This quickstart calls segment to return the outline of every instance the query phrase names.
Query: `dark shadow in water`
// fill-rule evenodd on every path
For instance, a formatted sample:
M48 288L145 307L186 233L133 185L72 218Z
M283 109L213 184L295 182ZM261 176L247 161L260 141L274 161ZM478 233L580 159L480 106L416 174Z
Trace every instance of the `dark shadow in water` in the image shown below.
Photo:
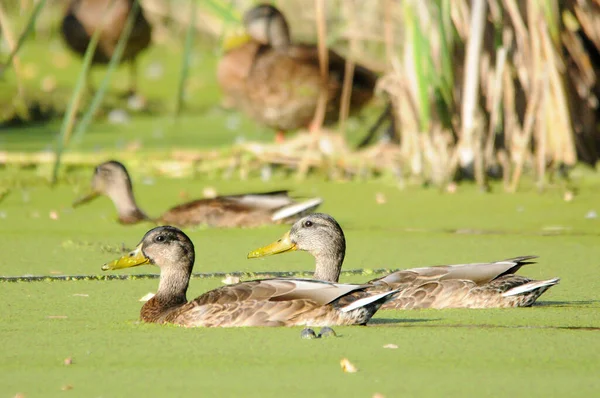
M409 319L405 318L401 319L393 318L374 318L369 321L367 326L372 325L387 325L410 324L416 324L435 321L440 321L442 318L428 319Z
M541 329L564 330L587 331L600 331L600 326L569 326L533 325L515 325L517 326L503 325L477 324L425 324L421 325L413 322L426 321L433 321L433 319L429 319L425 320L411 320L402 325L398 325L399 322L395 322L397 325L383 323L378 326L397 326L409 328L411 327L432 328L454 328L477 329ZM368 324L375 324L374 319Z
M532 306L537 307L582 307L600 303L600 300L576 300L572 301L539 301Z

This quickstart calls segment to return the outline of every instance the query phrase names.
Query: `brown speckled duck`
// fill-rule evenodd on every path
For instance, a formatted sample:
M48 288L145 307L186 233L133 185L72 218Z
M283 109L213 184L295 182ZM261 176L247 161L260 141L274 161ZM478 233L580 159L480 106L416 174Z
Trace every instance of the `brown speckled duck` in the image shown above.
M90 201L101 195L106 195L111 199L117 210L119 221L123 224L134 224L144 221L175 225L179 227L187 227L197 225L206 225L212 227L255 227L267 224L276 224L293 222L304 215L313 211L324 201L318 197L301 202L297 202L290 198L287 191L275 191L271 192L221 196L208 199L198 199L172 208L156 219L149 217L138 207L133 194L133 189L129 175L124 165L114 160L97 165L94 174L91 192L73 203L74 207Z
M147 232L135 250L119 259L104 265L102 270L112 270L150 264L160 266L160 280L157 293L142 306L141 320L151 323L170 323L188 327L290 326L324 326L366 324L381 305L396 291L370 292L366 286L334 283L304 279L282 278L255 280L221 287L205 293L191 301L187 302L186 293L195 258L194 246L188 236L178 229L170 226L161 226Z
M514 274L536 256L524 256L496 262L438 266L408 269L395 272L383 277L369 282L383 290L398 289L399 293L390 301L383 305L383 309L454 308L484 308L523 307L530 306L548 289L559 282L558 278L538 281ZM330 215L315 213L298 220L282 238L269 245L249 253L248 257L252 258L298 250L308 251L316 258L316 269L314 278L334 282L338 281L342 263L344 259L346 246L344 234L338 223Z
M119 221L124 224L133 224L144 221L152 221L161 224L168 224L184 227L199 225L205 225L213 227L254 227L262 225L292 222L302 216L315 210L323 201L319 198L314 198L298 203L288 196L287 191L276 191L272 192L222 196L206 199L200 199L179 205L165 212L157 219L153 219L139 209L134 196L131 180L124 165L116 161L109 161L98 165L95 169L90 193L74 202L73 207L88 202L101 195L108 196L116 207Z
M326 90L328 99L324 124L330 124L338 121L341 102L341 96L346 60L334 51L329 50L329 80L325 85L321 79L317 47L309 44L295 44L291 42L288 25L282 13L272 5L262 4L251 9L244 15L244 24L249 40L226 51L219 63L217 73L219 83L225 97L237 107L261 123L278 131L277 139L281 141L285 131L308 127L314 115L321 90ZM357 64L353 76L350 104L350 114L356 113L366 105L372 98L377 77L375 73Z
M92 60L92 64L107 64L113 55L119 39L124 29L127 18L132 9L134 0L70 0L62 22L62 35L68 46L75 52L83 56L96 29L100 28L104 13L107 12L105 24L100 35L97 47ZM121 62L129 62L131 75L130 89L133 93L136 88L136 58L138 54L148 47L151 41L151 26L145 18L140 6L131 32L122 55ZM108 9L112 2L112 7Z

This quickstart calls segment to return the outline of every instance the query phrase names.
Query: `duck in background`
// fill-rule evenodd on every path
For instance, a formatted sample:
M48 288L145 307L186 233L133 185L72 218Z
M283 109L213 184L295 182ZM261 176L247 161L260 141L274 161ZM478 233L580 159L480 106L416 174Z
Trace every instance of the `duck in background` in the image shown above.
M291 41L288 24L283 14L275 7L269 4L261 4L247 11L243 19L244 25L248 39L239 43L226 50L218 65L217 74L219 84L227 101L256 120L256 121L277 131L276 141L282 143L285 131L309 127L314 116L321 91L325 90L327 94L327 103L324 124L332 124L338 121L340 112L342 88L345 74L346 59L329 49L328 82L323 82L320 72L317 46L309 44L296 44ZM373 97L377 76L374 72L360 65L355 65L349 111L351 115L361 110Z
M83 56L96 29L102 28L96 50L92 59L92 65L99 64L108 64L113 55L120 37L123 32L129 13L134 10L134 0L71 0L66 9L62 24L62 35L67 45L75 52ZM121 62L128 62L130 69L130 83L129 94L135 93L137 86L137 74L136 59L138 55L150 45L152 28L144 16L142 8L138 5L133 27L122 54ZM102 27L103 18L105 22Z
M305 215L312 212L324 201L320 198L314 198L301 202L296 202L289 196L287 191L278 191L262 193L252 193L236 195L218 196L214 198L200 199L179 205L163 213L157 220L146 215L138 206L134 197L132 183L128 172L124 165L114 160L99 164L95 169L92 181L91 192L73 203L74 208L101 195L109 196L118 212L118 220L124 224L133 224L145 221L175 225L181 227L188 227L198 225L205 225L213 227L254 227L267 224L275 224L292 222Z
M383 305L382 309L459 308L490 308L523 307L531 306L545 291L559 282L558 278L537 281L515 274L524 265L532 264L531 260L537 256L523 256L496 262L425 267L401 270L368 282L384 291L394 289L400 291L394 298ZM338 281L346 249L346 243L343 231L335 219L327 214L314 213L298 220L284 236L272 244L250 252L247 258L255 258L298 250L307 251L315 257L316 263L314 278L332 282Z

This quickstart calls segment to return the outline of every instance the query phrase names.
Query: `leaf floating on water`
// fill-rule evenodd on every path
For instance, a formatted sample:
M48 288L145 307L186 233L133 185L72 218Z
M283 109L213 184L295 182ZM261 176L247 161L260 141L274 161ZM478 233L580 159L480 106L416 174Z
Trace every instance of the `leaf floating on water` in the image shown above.
M69 385L65 385L61 387L61 390L64 391L72 390L73 388L73 386Z
M387 201L386 195L384 193L380 192L378 192L377 194L376 192L375 200L377 204L381 205L386 203Z
M131 141L126 144L125 148L127 151L134 152L139 150L142 148L142 144L141 140L137 139Z
M236 284L240 282L240 277L236 276L228 275L226 278L221 281L223 283L227 285Z
M185 190L181 190L179 193L179 195L180 199L187 200L189 197L189 195L187 191Z
M63 363L68 366L69 365L73 364L73 361L71 357L68 357L64 359Z
M109 123L114 124L127 124L129 121L129 116L127 112L125 110L121 109L114 109L108 113L108 119Z
M146 100L144 97L135 94L130 96L127 100L127 106L130 110L135 111L139 111L145 108L146 106Z
M52 92L56 89L57 85L56 77L52 76L46 76L42 79L40 87L43 92L48 93Z
M153 80L157 80L161 78L164 74L164 68L162 64L158 62L152 62L146 69L145 74L148 79Z
M89 297L89 295L87 294L83 294L75 293L77 294L73 294L73 296L82 297Z
M392 349L396 349L399 347L395 344L387 344L383 346L383 348Z
M571 191L566 191L564 194L563 198L565 202L571 202L574 198L574 193Z
M343 371L347 373L355 373L359 370L346 358L344 358L340 361L340 365Z
M145 302L149 301L153 296L154 298L155 293L150 292L148 293L139 299L140 302Z
M35 64L31 63L27 63L22 66L22 72L21 70L22 75L25 79L30 80L38 76L38 68Z
M446 187L446 192L452 194L456 193L458 188L458 185L454 182L450 182Z
M210 186L203 188L203 197L209 199L217 197L217 191L214 187Z
M64 315L49 315L51 316L47 316L47 318L52 319L67 319L68 317Z

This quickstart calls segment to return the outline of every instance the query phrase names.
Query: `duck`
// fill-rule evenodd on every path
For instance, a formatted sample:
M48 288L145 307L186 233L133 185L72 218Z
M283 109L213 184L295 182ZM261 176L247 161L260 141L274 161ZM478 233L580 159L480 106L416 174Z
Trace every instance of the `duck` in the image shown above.
M314 116L321 91L326 89L327 103L324 124L329 125L338 122L341 104L342 90L345 73L346 59L331 49L328 53L328 79L325 83L321 78L317 45L291 42L289 27L285 17L280 10L270 4L259 4L246 12L243 19L247 39L232 38L226 48L217 66L217 79L224 96L234 107L250 116L258 122L277 131L276 140L282 142L285 131L303 128L312 128L311 123ZM364 66L356 64L354 70L349 110L351 115L356 114L372 99L378 75Z
M67 4L61 26L62 37L69 48L80 56L84 55L93 34L98 28L102 29L95 52L92 59L92 65L108 64L114 53L119 39L124 30L127 18L134 6L135 0L72 0ZM151 42L152 27L145 17L143 10L139 4L133 27L122 54L121 62L128 62L130 70L130 93L135 93L137 86L137 67L136 60L138 55L150 46ZM106 12L105 23L102 27L103 16ZM112 8L108 9L112 2Z
M136 224L142 222L151 222L186 227L201 225L212 227L254 227L269 224L291 223L301 216L313 211L324 201L320 198L313 198L300 202L294 201L289 195L288 191L278 191L220 196L194 200L190 202L181 204L166 211L157 219L150 217L138 207L133 191L131 179L127 170L123 164L115 160L111 160L95 166L90 192L74 201L73 207L77 207L102 195L107 196L111 199L118 213L118 219L121 224Z
M381 309L415 309L432 308L436 309L455 308L492 308L525 307L533 305L540 295L559 282L559 278L543 280L535 280L515 274L522 266L532 264L531 260L538 257L529 255L493 262L422 267L396 271L383 277L366 282L383 290L398 289L399 293L383 305ZM316 260L314 278L334 282L338 282L346 248L346 241L342 229L336 220L328 214L314 213L299 219L283 237L271 244L250 252L247 258L255 258L298 250L309 252Z
M278 278L253 280L225 286L209 291L190 301L185 298L195 260L195 251L193 243L185 233L172 226L159 226L148 231L134 250L118 259L103 265L102 270L115 270L148 264L157 265L160 269L160 279L157 293L143 305L140 314L141 320L146 323L173 324L186 327L233 327L254 326L259 327L361 325L366 324L385 301L389 299L396 291L373 292L363 285L343 284L306 279Z

